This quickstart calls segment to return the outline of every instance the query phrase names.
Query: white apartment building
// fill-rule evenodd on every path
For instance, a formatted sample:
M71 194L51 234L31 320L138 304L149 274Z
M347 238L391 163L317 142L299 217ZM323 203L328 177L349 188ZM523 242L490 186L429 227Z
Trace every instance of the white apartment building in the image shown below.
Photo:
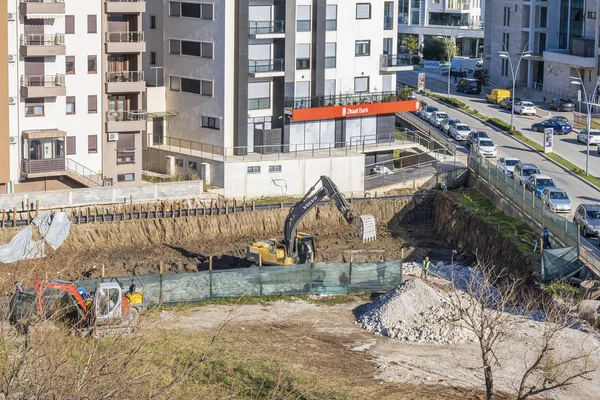
M145 84L137 68L141 63L141 51L138 40L133 41L127 31L140 18L145 6L144 1L130 1L96 0L83 2L74 0L9 0L6 4L7 19L5 28L8 59L5 82L8 95L8 117L0 135L7 143L6 159L3 166L7 171L0 179L0 193L91 187L112 184L131 184L141 179L141 133L145 128L144 114L126 121L121 114L110 113L113 109L124 110L113 97L134 94L136 109L141 105ZM139 57L133 79L123 68L114 70L113 54ZM127 154L121 154L118 137L109 133L124 132L128 141L127 133L137 130L137 145L127 145ZM135 165L135 146L140 155Z
M480 50L483 45L484 37L484 13L486 0L398 0L399 9L398 20L398 44L402 48L408 35L418 35L419 42L422 46L426 38L440 36L451 38L457 45L459 56L474 57L481 57Z
M290 194L302 194L323 174L330 175L344 191L361 191L364 186L365 165L391 159L393 155L395 108L399 102L386 106L396 93L395 71L411 69L410 60L396 56L397 40L394 23L398 5L397 1L301 0L267 0L175 1L149 0L144 29L148 43L148 50L144 57L144 71L152 88L148 88L148 140L144 155L144 168L170 174L195 172L209 184L222 188L225 195L231 197ZM376 145L387 141L391 146L382 150L356 152L354 144Z

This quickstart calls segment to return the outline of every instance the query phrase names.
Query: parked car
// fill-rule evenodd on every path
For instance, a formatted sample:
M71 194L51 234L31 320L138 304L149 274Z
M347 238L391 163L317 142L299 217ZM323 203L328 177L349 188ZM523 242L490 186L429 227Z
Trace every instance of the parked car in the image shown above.
M567 134L573 131L570 125L560 121L556 120L549 119L539 123L532 124L531 129L536 132L543 132L547 128L552 128L555 135L556 134Z
M600 237L600 205L596 204L582 204L577 207L574 215L573 222L580 227L581 234L586 237L591 235Z
M479 139L479 144L477 150L478 154L483 156L487 158L488 157L496 158L497 154L497 148L496 146L491 139L487 138L488 139Z
M457 92L462 92L465 94L475 94L479 95L481 92L481 87L478 79L468 78L461 78L456 87Z
M499 104L503 99L511 96L511 94L509 90L503 89L492 89L486 96L486 101L495 104Z
M552 187L556 187L553 180L549 176L542 174L532 174L528 179L525 186L527 190L534 192L537 197L541 198L542 192L546 188Z
M589 137L589 144L600 144L600 130L593 129L589 131L589 135L587 129L583 129L577 136L578 141L587 144L588 138Z
M530 176L536 174L540 174L539 169L534 164L528 163L518 163L513 170L513 176L516 182L522 185L524 185L529 177Z
M518 158L510 157L501 157L497 162L497 168L503 173L509 177L513 178L515 166L521 162Z
M502 108L509 110L510 110L510 105L512 105L513 99L510 97L506 97L500 101L498 105ZM520 101L522 99L517 98L516 101Z
M421 101L421 108L413 113L415 113L415 115L420 116L422 112L426 111L427 107L428 107L428 103L424 101Z
M536 113L536 109L535 105L531 102L527 101L518 101L514 106L514 112L524 116L524 114L535 115Z
M376 165L370 169L372 174L384 175L388 175L394 173L389 168L383 165Z
M485 132L481 131L472 131L469 135L468 139L467 140L467 145L469 146L473 145L476 145L478 136L481 139L485 138L489 138L489 137Z
M570 100L571 99L563 98L554 98L548 103L548 107L551 109L555 109L560 112L561 111L574 111L575 109L575 103Z
M460 120L456 118L447 118L441 123L440 127L441 131L445 133L445 134L449 134L450 129L454 123L460 123Z
M554 187L547 187L542 190L541 200L546 201L549 209L553 212L570 212L572 209L572 204L570 199L566 192L562 189Z
M438 108L434 106L427 106L425 112L421 113L420 117L425 120L428 121L432 113L439 111L439 108Z
M454 125L451 129L451 135L455 140L459 141L468 139L468 135L471 133L471 129L469 125L463 123L459 123Z
M438 111L433 113L432 114L430 118L430 123L434 126L439 128L441 124L442 121L448 118L448 116L446 112Z
M553 116L553 117L549 119L554 120L555 120L563 122L566 124L571 125L571 124L567 118L563 116Z

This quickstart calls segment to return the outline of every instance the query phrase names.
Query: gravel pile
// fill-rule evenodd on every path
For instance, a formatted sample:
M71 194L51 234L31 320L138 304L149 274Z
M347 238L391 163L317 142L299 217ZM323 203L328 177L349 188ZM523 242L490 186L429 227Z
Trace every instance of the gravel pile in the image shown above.
M403 285L398 286L368 305L364 313L358 317L358 323L366 330L378 334L405 341L424 343L444 344L461 343L475 340L471 333L460 326L460 319L451 305L432 288L419 279L407 279Z

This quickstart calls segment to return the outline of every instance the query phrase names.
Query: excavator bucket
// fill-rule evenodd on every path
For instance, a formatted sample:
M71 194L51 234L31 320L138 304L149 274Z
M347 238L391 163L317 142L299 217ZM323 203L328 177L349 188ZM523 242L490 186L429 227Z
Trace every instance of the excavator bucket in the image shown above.
M377 237L376 232L376 225L374 216L370 215L362 215L355 219L355 223L356 227L360 233L361 238L363 242L368 242L376 240Z

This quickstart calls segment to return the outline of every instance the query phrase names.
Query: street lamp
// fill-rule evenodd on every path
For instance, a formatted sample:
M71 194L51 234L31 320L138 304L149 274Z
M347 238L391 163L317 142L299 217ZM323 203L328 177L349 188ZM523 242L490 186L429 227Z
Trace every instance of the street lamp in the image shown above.
M577 69L578 77L569 77L573 80L569 83L576 85L580 85L582 88L587 107L586 128L587 132L586 147L586 164L585 169L586 177L589 173L589 160L590 140L591 120L592 104L590 104L593 99L588 97L579 69ZM594 92L595 93L597 92L600 81L600 77L599 77L595 87Z
M449 64L448 69L447 94L447 97L451 97L450 96L451 66L452 58L454 58L453 52L454 54L455 41L452 40L452 36L448 35L449 36L438 36L436 37L442 39L446 40L446 47L448 54L448 59ZM457 35L459 36L454 36L454 39L462 38L463 36L461 35Z
M522 53L521 53L517 64L516 71L513 68L512 62L508 51L499 51L498 53L500 57L508 60L510 66L512 78L512 99L511 116L511 120L510 131L512 132L513 128L514 114L515 97L516 75L518 72L522 59L531 57L532 53L531 51L526 51L528 44L526 45Z

